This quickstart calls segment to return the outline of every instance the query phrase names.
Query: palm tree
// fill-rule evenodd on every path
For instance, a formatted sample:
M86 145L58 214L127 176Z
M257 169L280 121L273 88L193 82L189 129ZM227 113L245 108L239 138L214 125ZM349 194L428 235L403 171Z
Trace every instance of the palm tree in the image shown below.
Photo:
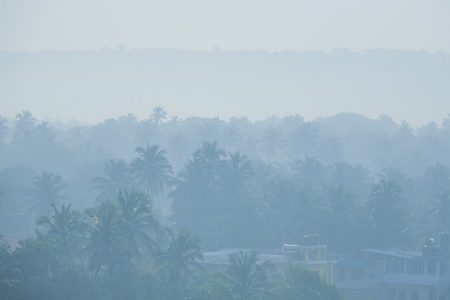
M261 147L264 151L267 158L268 159L275 159L277 155L277 152L281 149L282 145L282 133L281 131L277 129L272 127L264 131L264 135L263 135Z
M205 124L201 127L198 130L197 136L200 138L200 142L203 143L211 143L217 140L217 138L220 134L217 124L218 123L213 121L215 120L211 120Z
M155 145L151 147L147 144L145 148L141 147L135 148L139 156L135 158L131 166L131 168L139 185L146 188L148 196L152 197L157 195L163 191L164 187L168 185L171 179L172 168L165 156L167 150L159 150L159 147Z
M243 139L242 137L234 126L229 126L223 130L221 138L221 144L229 151L236 151L240 148L243 143Z
M167 118L167 114L161 106L156 106L153 110L152 115L151 113L150 120L152 120L158 127L161 123L162 125L163 120L166 120Z
M161 106L155 106L155 108L153 108L153 111L151 115L150 116L150 120L158 127L164 122L162 121L167 119L167 114Z
M134 252L136 251L130 251L130 247L128 237L128 233L120 227L120 218L118 205L111 203L104 203L94 208L88 208L85 212L89 222L84 225L87 233L87 244L85 250L90 256L88 264L88 268L95 272L96 277L102 266L107 264L111 266L118 264L129 264Z
M234 195L239 195L247 190L247 184L251 178L253 178L255 174L254 174L251 163L249 159L246 155L241 155L239 151L235 153L229 153L229 159L227 162L223 176L223 178L225 185L225 191L232 193Z
M56 136L54 129L51 125L50 127L48 122L41 122L40 124L35 127L36 135L36 140L38 140L38 142L46 144L50 144L54 143Z
M390 181L380 180L372 189L367 204L368 217L373 227L373 233L367 236L372 239L373 246L383 246L392 245L400 242L402 236L404 236L405 222L405 214L404 201L401 197L400 188L395 181Z
M151 200L141 193L134 190L130 193L123 190L119 193L118 202L120 221L120 225L121 230L127 233L127 238L132 250L134 250L136 258L140 258L141 254L138 250L144 247L152 252L156 250L157 246L155 242L155 238L159 231L159 223L155 216L152 215L151 206Z
M16 120L14 121L15 127L15 133L19 135L19 136L23 136L24 133L34 129L35 125L36 119L33 117L31 112L27 110L26 110L16 115Z
M193 267L198 267L199 260L203 260L203 255L199 246L200 242L198 238L191 235L188 231L184 230L178 232L174 234L169 228L168 230L171 242L168 248L160 252L157 258L157 264L161 266L161 274L166 276L167 282L169 289L168 293L171 299L183 299L183 295L185 295L188 289L189 281L192 280L193 272Z
M289 134L288 143L288 149L290 157L301 158L307 155L313 155L315 150L317 146L317 135L316 131L309 121L308 123L303 123L299 126L293 131Z
M30 111L26 110L21 113L16 115L16 120L12 123L14 123L14 129L11 144L15 149L15 151L19 152L23 152L25 147L29 145L30 139L32 132L35 128L36 119L32 115Z
M36 212L38 217L51 213L51 204L59 205L61 200L64 198L60 193L68 186L63 183L61 176L51 173L43 172L40 176L35 176L33 181L32 186L28 191L28 199L31 204L30 211Z
M225 156L225 152L223 149L219 148L217 142L210 143L204 143L202 148L193 153L194 158L193 165L197 167L195 168L200 171L204 183L211 185L216 182L220 173L223 170L224 162L221 157Z
M122 159L116 161L110 160L105 163L104 171L105 177L94 177L91 181L93 185L90 190L99 190L100 192L96 199L100 202L103 201L110 201L118 196L120 190L124 189L132 185L131 178L129 178L126 162Z
M300 185L312 188L321 190L324 184L326 172L325 168L321 162L315 157L306 156L303 160L299 160L295 161L292 168L294 172L294 175L297 181Z
M73 250L78 249L79 251L79 240L83 232L82 228L80 215L78 211L71 211L71 205L66 206L63 204L59 209L52 203L52 207L54 211L53 215L49 218L48 216L43 216L37 220L37 225L44 226L47 228L46 233L51 237L58 241L62 244L64 249L73 253Z
M200 246L200 240L198 237L192 236L190 232L186 230L182 230L176 233L169 229L167 229L171 241L169 247L165 250L161 252L157 260L161 264L167 267L173 268L184 275L191 273L191 266L197 266L199 260L203 260L203 255Z
M259 299L259 296L271 294L267 290L269 285L265 276L262 265L256 264L257 258L256 253L250 253L242 251L230 255L229 260L230 264L226 272L226 279L231 285L231 291L243 299Z

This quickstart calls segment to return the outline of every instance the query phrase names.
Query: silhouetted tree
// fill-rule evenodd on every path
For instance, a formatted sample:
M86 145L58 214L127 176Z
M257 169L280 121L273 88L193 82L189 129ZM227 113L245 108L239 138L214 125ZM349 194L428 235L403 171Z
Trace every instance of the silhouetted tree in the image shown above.
M126 163L123 159L115 161L111 160L105 163L104 172L105 177L94 177L91 181L92 185L91 190L96 190L100 191L99 195L95 198L98 202L105 201L111 201L117 198L120 190L128 188L132 185L132 181L128 173L128 169Z
M51 173L43 172L41 175L35 176L33 182L32 187L28 191L28 199L30 203L29 211L36 212L37 217L45 215L49 215L51 212L51 204L60 205L60 201L64 198L61 194L62 191L67 188L67 185L63 183L62 177L58 175Z
M135 148L138 155L133 161L131 165L131 168L134 174L136 180L139 186L146 188L147 194L148 196L153 197L159 194L170 182L172 172L172 168L165 156L166 154L166 150L160 150L158 146L155 145L151 147L147 144L145 148L141 147Z

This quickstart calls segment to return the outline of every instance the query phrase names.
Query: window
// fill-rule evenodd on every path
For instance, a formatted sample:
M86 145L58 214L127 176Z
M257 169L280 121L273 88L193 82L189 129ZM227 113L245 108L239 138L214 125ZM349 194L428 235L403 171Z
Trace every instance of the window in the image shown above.
M408 260L407 263L407 273L417 275L424 274L424 261L422 260Z
M386 260L386 272L391 273L403 273L404 271L404 261L403 259L395 258L391 257Z
M363 268L356 268L356 267L351 269L351 280L362 280L363 278L364 271Z
M411 300L419 300L419 291L417 290L413 290L411 293Z

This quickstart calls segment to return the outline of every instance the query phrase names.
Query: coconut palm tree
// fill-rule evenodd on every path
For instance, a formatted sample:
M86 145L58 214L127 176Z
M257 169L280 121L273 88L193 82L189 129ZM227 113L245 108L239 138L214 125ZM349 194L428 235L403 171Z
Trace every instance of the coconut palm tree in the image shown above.
M96 199L98 202L105 201L110 201L117 198L120 190L128 188L132 185L132 181L128 173L128 169L126 163L123 159L115 161L116 160L110 160L105 163L104 172L105 177L94 177L91 181L93 185L90 190L99 190L100 192Z
M35 127L36 119L33 117L31 112L27 110L26 110L16 115L16 120L12 123L16 124L14 129L15 135L23 137L24 133L31 131Z
M193 267L199 267L199 261L204 259L199 245L201 241L196 237L191 235L189 231L183 230L175 233L168 228L168 232L170 239L170 244L168 248L160 252L156 260L158 265L161 266L160 274L167 280L167 285L168 289L167 294L168 298L173 299L183 299L188 290L189 284L193 279L194 274Z
M80 249L80 239L83 233L81 218L79 212L71 210L71 205L66 206L64 203L59 209L53 203L52 206L54 213L50 218L47 216L43 216L38 219L36 223L38 225L46 227L46 233L51 237L62 244L63 248L67 251L69 251L76 255Z
M404 201L401 196L400 188L396 182L390 181L380 180L372 189L366 204L368 216L373 232L367 236L373 240L369 241L373 246L383 246L392 245L400 242L404 234L403 230L406 228L405 219L405 210Z
M256 253L240 251L230 255L229 260L230 264L226 272L226 278L231 286L231 291L243 299L260 299L260 297L270 294L268 291L269 284L264 273L262 265L256 263L257 259Z
M36 212L38 217L45 215L49 215L51 211L52 204L59 205L61 200L64 198L61 194L62 191L67 188L67 185L63 183L62 177L53 173L43 172L40 176L35 176L33 181L32 186L28 191L28 199L30 203L29 211Z
M225 169L223 173L223 178L225 191L235 196L240 194L246 191L249 180L255 176L252 167L251 162L247 156L242 154L239 151L235 153L229 153L229 159L226 164Z
M167 114L161 106L156 106L153 110L152 114L150 116L150 120L152 121L158 126L164 122L162 121L167 119Z
M287 140L288 152L291 157L298 158L302 158L307 155L314 155L317 147L317 134L315 129L310 122L306 123L303 123L290 133Z
M282 136L282 132L276 128L272 127L264 131L264 134L261 143L261 147L265 154L267 159L272 160L276 159L277 153L280 149L281 150L283 142Z
M234 126L229 126L223 130L221 137L221 144L229 151L236 151L240 148L243 143L244 140L242 136Z
M88 218L88 222L84 224L87 234L87 244L85 250L89 257L88 268L94 272L96 277L102 266L106 265L113 266L119 264L129 264L135 251L130 251L130 247L128 237L128 233L120 224L119 206L114 203L106 202L94 208L89 208L84 212Z
M219 148L217 142L213 141L215 142L209 143L204 143L202 148L193 153L194 159L191 163L202 175L202 180L205 184L210 185L215 183L219 175L223 169L225 162L222 158L225 154L225 151L223 149Z
M123 190L119 193L118 202L120 221L119 227L120 225L121 230L127 233L127 238L132 250L134 250L136 258L141 258L141 251L135 251L144 248L143 247L153 253L158 249L155 240L160 230L158 221L154 215L152 215L151 204L151 200L142 193L133 190L129 193Z
M159 263L165 267L172 268L183 275L190 274L192 266L198 266L199 260L203 260L203 255L200 246L200 240L198 237L192 236L190 232L185 229L175 233L171 230L167 229L170 240L170 244L168 248L160 252L160 253L157 259Z
M166 150L160 150L158 146L155 145L151 147L147 144L145 148L141 147L135 148L138 155L131 164L132 171L139 186L146 188L147 194L148 196L153 197L157 195L164 190L171 180L172 168L166 157Z

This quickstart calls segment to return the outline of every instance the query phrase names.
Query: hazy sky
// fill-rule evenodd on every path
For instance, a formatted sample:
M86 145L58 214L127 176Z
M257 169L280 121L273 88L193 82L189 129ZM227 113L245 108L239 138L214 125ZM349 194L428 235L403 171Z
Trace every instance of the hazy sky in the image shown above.
M443 50L450 53L450 1L416 0L252 0L166 0L162 1L124 0L0 0L0 50L20 50L35 51L47 49L58 50L114 48L121 44L129 48L164 48L169 47L182 49L209 50L215 45L225 50L233 49L277 51L328 50L335 47L349 48L354 51L378 48L436 51Z
M369 49L423 50L432 53L442 50L450 54L450 0L270 0L166 0L162 1L124 0L0 0L0 50L15 51L70 50L85 50L106 48L115 49L120 45L125 45L127 49L146 48L172 48L189 50L212 50L215 45L224 50L262 50L270 52L316 50L329 51L333 48L347 48L356 52ZM36 99L23 99L13 107L3 95L0 99L1 113L11 117L21 109L32 109L37 106ZM400 119L394 104L389 109L369 112L371 116L386 113ZM270 103L259 103L258 109L266 111L268 117L273 110ZM167 106L156 99L148 99L147 111L157 105ZM367 107L359 102L353 112L369 115L362 107ZM238 106L233 109L251 117L252 107L247 113ZM48 109L48 116L55 118L58 112ZM442 115L431 117L429 121L441 121ZM75 117L82 120L82 107ZM99 122L106 117L114 117L99 114ZM440 110L450 112L450 105ZM63 105L57 108L60 112L65 109ZM116 104L127 107L127 102ZM41 111L47 103L41 102ZM67 107L77 105L69 102ZM412 111L410 119L415 119ZM124 108L124 114L130 111ZM211 116L217 115L211 111Z

